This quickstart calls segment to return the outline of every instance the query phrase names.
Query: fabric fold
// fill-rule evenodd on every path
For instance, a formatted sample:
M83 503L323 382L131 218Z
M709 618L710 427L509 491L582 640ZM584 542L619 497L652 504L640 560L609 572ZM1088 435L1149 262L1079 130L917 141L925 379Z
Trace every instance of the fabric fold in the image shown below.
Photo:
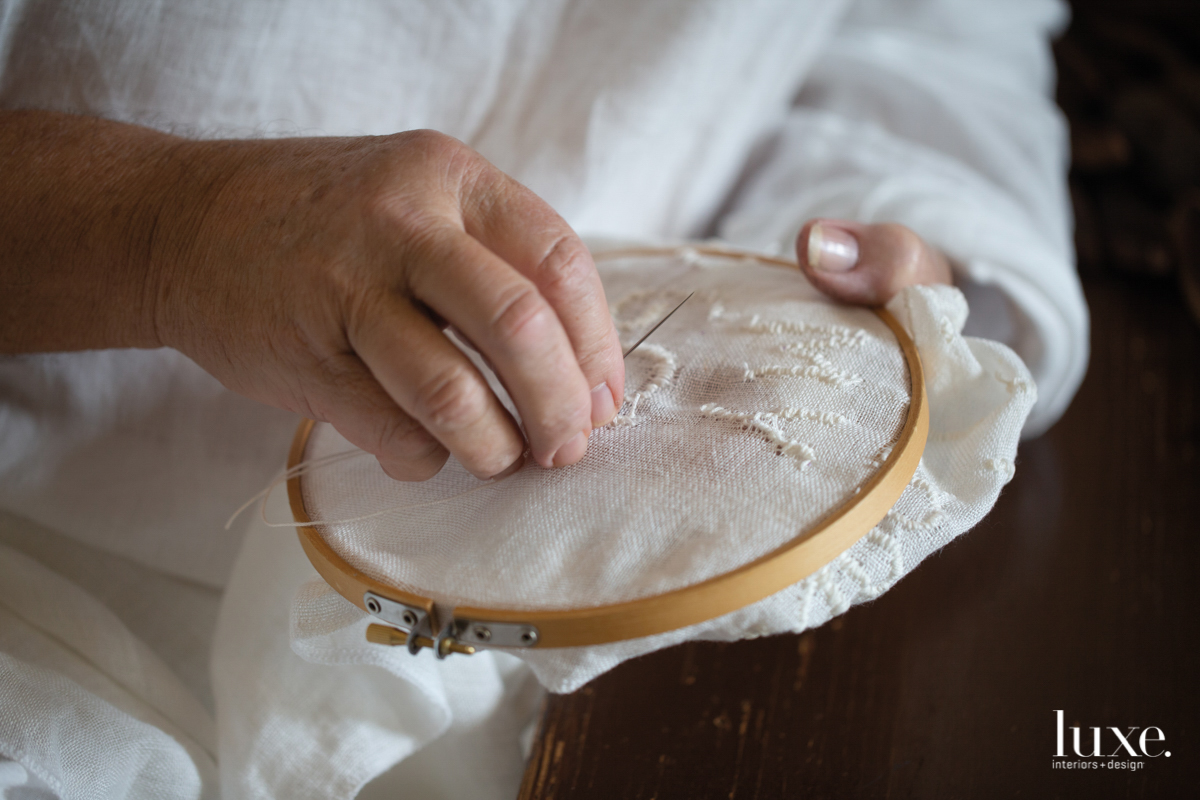
M455 797L501 798L514 794L519 783L522 758L516 740L532 714L537 693L521 687L525 667L485 658L436 662L430 652L414 659L402 648L365 647L363 615L320 582L290 529L274 529L256 523L251 526L232 575L219 622L212 665L218 710L222 797L244 800L286 797L349 800L385 773L390 773L364 797L423 786L436 795L459 785ZM480 782L477 774L447 775L438 754L465 747L489 779ZM275 491L265 511L271 520L289 517L285 491ZM289 609L294 606L312 612L296 616L289 624ZM410 763L412 756L433 744L432 753ZM388 772L402 762L403 772Z
M217 798L214 722L200 703L143 643L136 639L110 611L73 584L13 549L0 545L0 750L67 800L100 796L116 798Z

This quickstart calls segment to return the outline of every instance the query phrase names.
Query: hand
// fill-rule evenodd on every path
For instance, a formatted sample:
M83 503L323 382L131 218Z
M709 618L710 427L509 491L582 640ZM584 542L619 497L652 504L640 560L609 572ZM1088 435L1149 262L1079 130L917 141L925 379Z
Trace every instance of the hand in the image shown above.
M162 343L177 347L236 392L332 424L352 443L374 454L389 476L418 481L435 475L451 452L472 474L485 479L519 466L525 446L521 432L469 360L442 333L449 324L489 360L520 411L531 454L544 467L567 465L583 457L591 430L610 421L623 397L624 370L619 345L593 261L578 237L545 203L459 141L428 130L383 137L180 143L173 157L204 172L214 188L198 202L186 202L168 215L166 243L153 271L156 324Z
M816 219L808 221L798 235L796 247L801 269L815 287L836 300L857 305L882 306L902 289L913 285L952 284L952 272L946 257L911 230L896 223L866 224L840 220Z

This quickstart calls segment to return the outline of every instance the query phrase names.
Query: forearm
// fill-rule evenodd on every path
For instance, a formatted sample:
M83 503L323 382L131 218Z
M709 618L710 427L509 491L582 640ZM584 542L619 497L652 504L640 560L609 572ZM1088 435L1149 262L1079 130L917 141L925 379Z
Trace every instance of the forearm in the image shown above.
M183 245L186 208L207 177L187 168L177 153L184 140L142 127L43 111L0 111L0 353L15 353L119 347L154 347L162 345L155 321L156 298L170 287L164 285L167 264Z

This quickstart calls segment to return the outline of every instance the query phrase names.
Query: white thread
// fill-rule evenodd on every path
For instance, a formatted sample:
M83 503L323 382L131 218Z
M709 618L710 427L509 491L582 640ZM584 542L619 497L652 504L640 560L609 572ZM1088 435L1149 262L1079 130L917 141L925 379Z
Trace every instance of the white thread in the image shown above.
M942 508L939 492L924 478L920 477L914 477L909 486L925 493L931 506L938 509Z
M822 339L812 339L782 344L779 348L782 352L801 357L808 358L820 355L831 350L848 348L861 346L866 340L866 336L856 337L851 339L847 339L836 333Z
M822 569L822 578L821 582L831 611L831 616L837 616L848 610L851 604L841 592L831 574L834 570L835 566L840 564L844 556L844 552Z
M910 531L931 529L939 525L944 516L942 505L932 485L922 478L913 478L897 506L887 512L885 519L902 528ZM928 499L929 509L923 518L919 520L912 516L896 510L904 500L904 496L908 494L909 489L923 492Z
M879 450L869 463L873 468L881 468L890 456L892 451L892 445L885 445Z
M641 399L657 392L669 386L678 367L678 359L674 353L659 345L645 343L633 353L640 354L641 359L649 359L650 363L647 376L639 388L631 392L627 390L624 402L629 405L629 410L616 416L610 424L616 427L635 426L637 418L636 411Z
M850 419L840 414L793 407L786 407L772 410L765 413L781 419L800 419L814 421L824 425L835 426L848 423Z
M858 595L868 593L869 589L873 584L866 572L863 564L848 551L844 551L845 558L842 561L842 565L845 572L850 577L859 583Z
M893 509L887 512L887 519L900 528L907 530L931 530L937 527L942 521L943 514L940 509L930 509L923 518L917 519L903 512Z
M983 463L985 468L1001 476L1006 484L1015 476L1015 466L1009 459L986 459Z
M851 328L839 325L825 325L789 320L763 320L759 314L755 314L742 326L747 332L809 336L816 334L829 334L823 342L829 347L839 347L858 346L866 341L867 336L864 330Z
M887 580L889 586L905 575L903 552L894 536L877 527L868 532L867 541L889 552L892 557L891 562L891 572Z
M609 423L614 427L632 427L636 425L637 416L636 414L637 406L642 396L641 394L636 394L631 401L627 401L629 404L629 411L623 414L619 414Z
M484 488L494 485L504 479L490 480L479 485L447 497L415 504L402 504L388 507L375 512L355 517L333 520L312 520L302 523L296 521L279 523L269 521L265 514L265 508L273 490L293 477L305 474L347 459L370 454L358 449L334 454L325 457L303 461L282 473L264 489L245 502L230 518L224 528L229 530L234 520L254 502L260 500L260 519L267 527L280 528L321 525L328 526L347 524L368 520L396 512L435 505L459 498Z
M648 377L635 393L644 396L658 391L669 385L678 366L678 360L674 353L659 345L644 343L635 353L641 353L643 357L650 357L651 363Z
M936 510L930 510L923 519L918 520L910 516L890 509L885 516L899 527L908 531L929 530L936 528L943 518L943 514Z
M746 429L754 432L769 443L775 446L777 453L793 458L802 469L816 459L816 455L810 446L796 440L787 438L782 432L769 424L767 419L774 416L760 411L752 413L731 411L714 404L706 404L699 409L703 417L737 422Z
M839 325L809 323L792 320L775 320L763 319L760 314L754 313L740 327L745 332L764 334L789 335L807 337L807 341L789 343L782 346L785 351L805 355L822 350L862 346L869 338L865 330ZM714 303L708 314L709 322L720 319L732 322L742 319L743 315L727 312L722 304ZM812 336L822 334L823 338L814 340Z
M809 627L809 622L815 580L811 578L804 581L801 593L799 597L800 611L799 618L801 629Z
M867 335L863 329L854 330L835 325L834 327L815 327L807 336L819 332L825 332L829 334L823 338L785 344L781 348L786 352L797 353L803 355L830 349L842 349L862 346L867 340Z
M957 336L957 332L949 317L942 316L939 322L939 329L944 341L948 344L953 344Z
M230 530L233 523L242 513L258 500L262 499L264 503L272 490L277 486L293 477L304 474L318 468L354 457L364 455L365 451L356 449L344 451L320 458L303 461L291 468L286 470L269 484L265 489L257 493L240 506L231 516L224 525L224 530Z
M745 631L743 638L748 639L757 639L771 634L772 631L760 624L751 627Z
M819 588L828 602L832 615L842 613L855 603L877 597L890 588L905 574L903 554L897 539L877 526L864 537L867 546L881 550L889 557L890 567L889 574L880 581L871 580L865 561L855 555L853 549L846 551L804 582L800 593L797 598L800 611L799 615L802 629L808 626L812 611L812 602L815 591ZM838 576L843 572L859 584L859 588L854 596L847 599L837 585Z
M748 382L760 377L801 377L814 379L838 387L847 387L860 384L864 381L860 376L840 370L823 356L814 354L808 357L810 363L806 365L764 365L751 368L748 364L744 365L743 380Z
M996 371L995 376L997 380L1005 385L1011 394L1023 394L1031 390L1030 382L1021 377L1017 376L1010 378L1006 378L1000 373Z

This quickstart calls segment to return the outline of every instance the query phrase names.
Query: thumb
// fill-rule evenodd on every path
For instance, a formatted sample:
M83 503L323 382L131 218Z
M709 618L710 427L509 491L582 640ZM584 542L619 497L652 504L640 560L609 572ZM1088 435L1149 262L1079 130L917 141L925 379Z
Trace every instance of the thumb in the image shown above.
M895 223L865 224L842 220L816 219L805 224L797 239L797 254L802 271L820 291L839 301L852 304L874 306L884 305L903 288L914 285L953 282L950 267L945 257L909 228Z

